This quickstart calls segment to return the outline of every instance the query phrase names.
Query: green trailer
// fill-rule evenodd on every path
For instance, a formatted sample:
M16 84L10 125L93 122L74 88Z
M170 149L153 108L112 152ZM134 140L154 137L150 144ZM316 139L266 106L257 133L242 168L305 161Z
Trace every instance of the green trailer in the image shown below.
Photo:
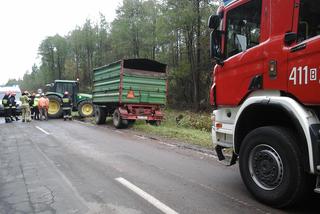
M153 60L145 59L125 59L104 66L99 68L94 69L94 79L92 100L95 107L95 116L97 125L105 122L107 116L112 116L114 127L119 128L126 127L138 120L144 120L152 124L159 125L163 118L163 114L161 110L166 104L167 100L167 76L166 71L167 65Z

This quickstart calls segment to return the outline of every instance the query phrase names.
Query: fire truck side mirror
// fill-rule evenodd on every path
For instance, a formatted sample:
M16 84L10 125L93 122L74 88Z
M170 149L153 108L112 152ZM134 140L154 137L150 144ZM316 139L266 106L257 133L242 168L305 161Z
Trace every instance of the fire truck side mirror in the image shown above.
M221 19L219 15L211 15L208 21L208 27L211 29L216 30L220 25Z
M292 32L287 32L289 33L286 33L284 38L284 42L286 46L289 46L295 42L296 42L298 37L296 33Z
M221 48L221 39L223 32L218 30L214 30L216 31L212 31L210 35L210 53L211 59L212 59L219 65L223 65L222 53Z

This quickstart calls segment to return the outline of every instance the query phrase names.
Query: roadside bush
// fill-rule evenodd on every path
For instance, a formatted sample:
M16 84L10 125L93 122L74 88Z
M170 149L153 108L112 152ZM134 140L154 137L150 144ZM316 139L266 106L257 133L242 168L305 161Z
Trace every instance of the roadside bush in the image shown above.
M166 111L166 120L174 120L171 122L175 122L176 126L180 127L198 129L196 130L208 131L208 133L211 129L211 123L210 114L208 113L194 113L187 111L182 111L184 112L178 111Z

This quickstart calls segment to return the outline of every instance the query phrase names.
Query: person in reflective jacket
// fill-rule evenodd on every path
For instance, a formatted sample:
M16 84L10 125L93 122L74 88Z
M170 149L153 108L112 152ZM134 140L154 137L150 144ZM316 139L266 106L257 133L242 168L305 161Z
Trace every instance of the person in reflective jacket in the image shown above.
M9 104L11 117L10 117L13 122L14 119L14 117L17 122L19 119L17 115L16 109L17 105L15 98L16 94L15 92L12 92L9 97Z
M31 116L29 102L30 101L28 95L30 94L26 91L24 92L23 92L21 97L20 98L21 103L22 117L22 122L31 122Z
M34 119L34 105L35 93L33 93L29 95L29 105L30 107L31 119Z
M63 116L64 120L66 121L67 119L72 120L71 112L72 108L72 101L70 96L67 90L66 92L65 90L64 95L62 100Z
M45 118L45 120L48 120L48 112L49 104L49 100L46 98L44 93L42 93L40 98L38 102L38 106L40 114L40 121L44 120L43 119L43 115Z
M11 119L10 114L9 99L9 92L5 92L5 94L3 98L2 99L2 104L4 108L4 110L5 122L8 123L12 122Z
M40 119L39 114L39 110L38 103L40 98L40 94L36 94L34 99L33 106L34 116L34 120L38 120Z

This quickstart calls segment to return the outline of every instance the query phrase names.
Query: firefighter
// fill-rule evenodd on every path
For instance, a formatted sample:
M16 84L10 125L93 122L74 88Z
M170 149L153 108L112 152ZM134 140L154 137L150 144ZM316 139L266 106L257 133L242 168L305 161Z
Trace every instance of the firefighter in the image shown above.
M40 94L36 94L34 100L33 104L34 118L35 120L39 120L40 119L39 116L39 112L38 103L40 98Z
M5 122L8 123L12 122L10 116L9 98L9 92L5 92L5 94L3 98L2 99L2 104L4 108L4 110Z
M13 122L14 118L17 122L19 119L17 115L16 108L17 108L17 104L15 99L16 93L14 92L12 92L9 97L10 114L10 117Z
M63 109L63 116L65 122L67 119L72 120L71 112L72 108L72 101L68 91L65 91L64 93L62 105Z
M35 93L32 93L29 97L29 104L31 116L31 119L34 119L34 111L35 113L34 109L34 105Z
M29 99L28 94L29 94L26 90L24 93L23 91L21 98L20 96L20 100L22 104L21 103L22 117L22 122L31 122L31 116L30 112Z
M38 106L40 114L40 121L44 120L43 119L43 115L45 118L45 120L48 120L48 112L49 104L48 100L45 96L44 93L42 93L40 98L38 102Z

